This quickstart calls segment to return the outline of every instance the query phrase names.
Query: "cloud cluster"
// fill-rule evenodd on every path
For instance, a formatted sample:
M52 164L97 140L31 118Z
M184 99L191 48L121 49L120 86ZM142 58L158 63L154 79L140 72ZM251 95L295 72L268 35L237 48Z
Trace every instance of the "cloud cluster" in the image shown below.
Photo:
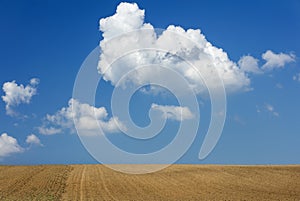
M17 139L14 138L10 136L6 133L3 133L0 137L0 158L8 156L14 153L20 153L24 151L24 150L18 143Z
M5 94L2 98L6 105L6 113L11 116L17 115L17 114L13 109L13 107L17 106L22 103L29 104L31 100L32 96L36 95L37 91L37 88L36 88L39 83L39 79L35 78L34 78L32 79L31 79L29 84L25 86L23 84L17 85L16 81L6 82L4 83L2 88Z
M295 55L291 53L290 54L280 53L275 53L271 50L267 50L266 52L261 55L262 59L265 60L265 64L263 64L260 68L259 65L259 60L249 55L241 57L239 61L238 62L240 69L247 73L260 74L261 74L266 71L270 71L276 68L282 68L287 64L293 62L295 62Z
M186 120L191 119L195 116L193 114L188 107L175 106L171 105L161 105L153 104L152 103L151 108L155 110L163 112L164 118L167 118L178 121L182 121Z
M3 133L0 137L0 159L12 155L10 154L21 153L28 149L29 148L24 148L21 146L19 144L16 138L13 137L8 135L7 133ZM36 135L32 134L31 134L27 136L26 141L27 144L32 145L34 144L39 146L43 146L43 145L40 140Z
M267 112L276 117L279 117L280 116L278 112L276 110L275 112L274 106L270 105L272 104L267 103L266 102L262 108L262 111L257 105L256 108L258 113L261 113L263 111Z
M100 107L98 108L85 103L81 103L77 100L73 99L69 99L68 107L64 107L53 115L47 115L45 120L44 125L38 128L40 133L48 135L60 133L67 129L72 133L76 132L75 131L74 122L76 125L76 129L80 131L80 133L84 133L86 135L95 135L100 134L99 127L106 133L112 133L119 132L119 126L126 130L125 126L116 117L108 118L108 113L104 107Z
M216 76L220 77L225 87L227 92L245 91L251 89L249 74L259 74L279 68L283 68L288 63L295 62L296 58L295 54L275 53L269 49L261 55L264 64L260 65L260 60L249 55L243 56L236 62L232 61L224 50L215 46L208 41L200 29L190 29L186 30L179 26L170 25L164 30L157 30L149 23L145 23L145 11L141 9L134 3L120 3L114 15L99 20L99 27L103 37L99 44L101 52L97 68L104 80L109 81L114 85L125 75L128 82L138 85L149 85L158 75L166 80L173 78L165 71L161 71L158 65L162 64L175 71L185 78L189 85L198 95L205 91L207 85L214 89L220 87L216 80ZM126 130L126 126L116 117L109 117L105 107L95 107L71 98L67 107L63 107L53 115L47 115L42 126L38 128L39 134L50 135L66 132L74 133L76 129L88 136L100 134L99 127L106 133L114 133ZM21 104L29 104L33 96L37 94L37 87L40 79L32 78L28 85L18 84L14 81L4 83L2 87L4 94L1 99L5 102L6 113L11 116L18 115L14 108ZM151 109L159 111L167 118L178 121L190 120L195 116L187 107L151 104ZM15 138L3 133L0 137L0 158L11 154L24 152L25 148L21 147ZM39 138L33 134L29 134L26 139L26 144L43 146ZM278 117L279 113L269 104L265 104L262 109ZM183 91L187 90L179 81L174 88ZM156 63L145 70L138 70L137 67ZM159 93L160 87L150 86L151 91ZM300 81L300 74L293 76L293 80ZM283 88L278 83L277 88ZM149 92L144 87L144 93ZM235 121L241 121L236 116Z
M191 29L185 30L178 26L171 25L159 33L155 30L151 24L144 22L145 11L141 9L134 3L119 3L115 15L100 19L100 30L104 39L100 41L101 54L98 64L98 71L106 81L110 81L114 86L119 81L121 77L140 66L151 64L162 64L180 73L188 82L190 87L197 93L201 93L206 85L212 88L220 87L217 83L215 78L218 74L223 82L227 92L232 92L251 89L248 74L261 74L263 71L285 66L288 63L295 61L295 55L281 53L277 54L269 50L262 54L262 58L267 62L260 68L258 64L259 60L249 55L243 57L236 63L229 58L226 52L210 43L199 29ZM137 71L127 76L127 81L138 85L151 83L154 77L162 73L158 69L149 67L149 71ZM188 65L180 58L184 58L195 66ZM167 79L169 75L162 75ZM201 78L205 78L205 85ZM200 72L201 76L196 75Z

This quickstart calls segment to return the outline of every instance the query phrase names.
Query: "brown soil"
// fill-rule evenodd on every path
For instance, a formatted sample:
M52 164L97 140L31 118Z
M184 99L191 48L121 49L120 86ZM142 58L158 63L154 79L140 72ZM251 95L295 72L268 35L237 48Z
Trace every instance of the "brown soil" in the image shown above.
M112 200L221 200L300 200L300 166L228 166L206 165L173 165L161 171L153 173L140 175L133 175L116 172L102 165L73 165L69 166L59 165L44 165L42 166L0 166L0 200ZM136 165L137 169L141 167Z

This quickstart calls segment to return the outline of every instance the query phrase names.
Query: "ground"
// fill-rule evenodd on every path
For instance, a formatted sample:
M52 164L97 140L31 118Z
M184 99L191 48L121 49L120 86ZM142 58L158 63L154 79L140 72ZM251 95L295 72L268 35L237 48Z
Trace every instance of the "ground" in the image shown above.
M131 175L114 171L102 165L41 165L39 166L0 166L0 200L92 200L202 200L300 200L300 165L282 166L231 166L209 165L173 165L163 170L154 173L138 175Z

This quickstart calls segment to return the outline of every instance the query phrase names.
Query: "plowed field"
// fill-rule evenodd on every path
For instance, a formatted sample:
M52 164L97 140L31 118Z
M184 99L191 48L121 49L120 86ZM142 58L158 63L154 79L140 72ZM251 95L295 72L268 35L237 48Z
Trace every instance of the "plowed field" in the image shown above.
M161 171L153 173L141 175L133 175L116 172L102 165L43 165L41 166L0 166L0 200L92 200L300 200L300 166L228 166L206 165L173 165Z

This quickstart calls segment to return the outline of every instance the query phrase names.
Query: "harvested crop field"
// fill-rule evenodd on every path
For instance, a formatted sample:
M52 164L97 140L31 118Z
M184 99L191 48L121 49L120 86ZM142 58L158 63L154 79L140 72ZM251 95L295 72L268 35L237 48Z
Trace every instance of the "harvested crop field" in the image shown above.
M40 166L0 166L0 200L112 200L300 200L300 166L230 166L208 165L173 165L161 171L153 173L140 175L133 175L116 172L102 165L42 165Z

